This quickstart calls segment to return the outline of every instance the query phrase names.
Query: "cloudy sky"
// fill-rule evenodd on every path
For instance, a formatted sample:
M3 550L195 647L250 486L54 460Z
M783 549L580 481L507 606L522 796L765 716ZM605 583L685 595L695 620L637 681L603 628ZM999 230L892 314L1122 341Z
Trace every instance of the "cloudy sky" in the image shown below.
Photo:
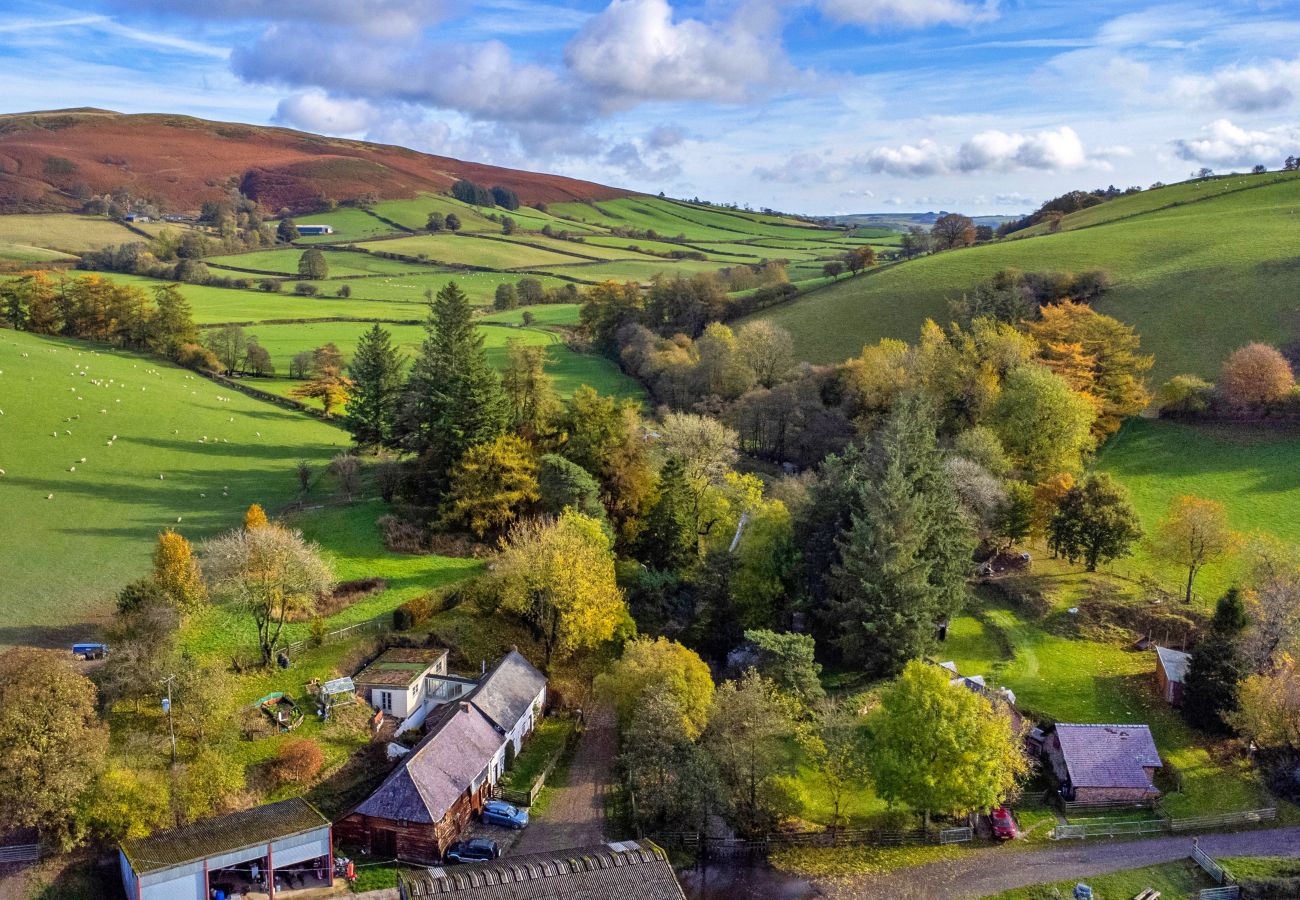
M973 213L1019 213L1066 189L1179 180L1202 165L1226 172L1300 152L1300 17L1295 0L1227 0L1146 4L1136 0L363 0L0 0L0 111L96 106L128 112L175 112L378 140L456 157L562 173L648 191L814 213L952 209Z

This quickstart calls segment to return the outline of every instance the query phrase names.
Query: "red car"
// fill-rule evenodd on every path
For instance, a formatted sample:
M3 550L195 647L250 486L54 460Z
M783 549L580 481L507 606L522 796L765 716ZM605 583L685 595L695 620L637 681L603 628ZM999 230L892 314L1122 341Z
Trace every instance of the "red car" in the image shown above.
M989 816L993 834L998 840L1008 840L1016 838L1018 834L1018 828L1015 820L1010 810L1005 807L998 807L991 812Z

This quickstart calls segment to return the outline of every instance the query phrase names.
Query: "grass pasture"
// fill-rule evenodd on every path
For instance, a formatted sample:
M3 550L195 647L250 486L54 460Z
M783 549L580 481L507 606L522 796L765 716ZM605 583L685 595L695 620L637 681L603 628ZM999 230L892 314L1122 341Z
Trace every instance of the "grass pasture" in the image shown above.
M299 238L299 242L305 244L337 243L341 241L354 241L400 233L399 230L361 209L341 207L332 211L295 217L295 223L304 225L315 224L327 224L333 227L334 233L330 235L304 235Z
M357 245L369 250L394 253L415 257L426 258L431 262L452 265L464 265L498 269L511 269L530 268L574 261L574 257L519 244L514 244L499 240L478 239L472 235L444 234L411 236L377 242L362 243Z
M109 245L141 240L140 236L122 225L103 216L61 214L17 214L0 216L0 247L11 245L37 250L58 251L73 254Z
M1053 896L1072 897L1075 885L1081 882L1092 887L1094 900L1130 900L1149 888L1159 891L1161 896L1173 899L1194 896L1200 889L1215 887L1216 883L1192 859L1188 858L1173 862L1115 872L1098 876L1057 882L1016 889L996 895L995 900L1034 900Z
M58 626L87 621L87 615L105 611L117 589L146 571L156 532L178 526L192 539L203 539L235 524L252 501L274 509L291 500L297 490L293 468L299 458L321 463L348 444L346 434L328 425L224 389L200 377L149 358L65 340L3 330L0 339L0 393L4 415L0 420L0 530L5 536L6 576L0 584L0 609L6 610L0 645L45 638L76 639L76 634L57 631Z
M300 259L304 251L296 248L265 250L205 258L205 262L212 266L240 270L272 273L277 275L296 276ZM381 274L395 275L410 272L419 266L413 264L357 252L333 251L326 249L322 251L327 263L330 277Z
M948 321L948 301L1002 268L1026 271L1107 270L1115 285L1096 303L1097 309L1134 325L1146 351L1154 354L1153 384L1182 371L1213 377L1230 351L1253 339L1280 344L1299 333L1294 298L1300 290L1300 267L1285 249L1294 243L1295 209L1300 205L1300 178L1272 176L1237 176L1262 180L1258 188L1223 193L1215 198L1117 218L1103 226L1082 228L1031 239L1011 240L935 255L879 269L811 293L760 315L792 331L797 356L817 362L841 361L884 336L914 341L925 318ZM1113 201L1112 215L1153 198L1136 195Z

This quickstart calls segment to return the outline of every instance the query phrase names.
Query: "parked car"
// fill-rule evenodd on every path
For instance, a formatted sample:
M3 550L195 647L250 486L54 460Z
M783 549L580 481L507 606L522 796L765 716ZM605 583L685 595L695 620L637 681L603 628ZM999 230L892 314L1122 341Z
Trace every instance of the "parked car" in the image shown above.
M490 861L499 857L501 852L499 845L490 839L477 838L452 844L444 854L444 863L482 862Z
M487 824L499 825L517 830L523 829L529 822L529 813L503 801L494 800L486 802L482 814L482 821Z
M1018 834L1018 828L1015 820L1011 812L1006 806L993 809L989 816L993 834L998 840L1008 840L1016 838Z

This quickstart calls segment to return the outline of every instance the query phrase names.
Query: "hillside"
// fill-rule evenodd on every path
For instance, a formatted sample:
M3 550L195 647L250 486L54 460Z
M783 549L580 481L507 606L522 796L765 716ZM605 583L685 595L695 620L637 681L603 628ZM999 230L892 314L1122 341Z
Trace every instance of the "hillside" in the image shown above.
M284 128L215 122L186 116L158 114L130 115L95 109L73 109L0 115L0 213L79 210L83 197L117 191L152 200L169 212L195 212L204 200L222 199L232 185L270 209L318 209L321 199L349 200L371 191L383 199L411 198L422 192L446 192L458 178L513 189L524 203L600 200L630 195L628 191L559 176L518 171L427 154L400 147L320 136Z
M1153 383L1183 371L1212 377L1231 350L1253 339L1282 344L1300 334L1300 263L1294 247L1300 212L1300 176L1277 172L1183 184L1123 197L1066 217L1060 233L1014 239L920 258L831 284L762 315L793 332L798 356L818 362L842 361L883 336L913 340L926 317L944 321L949 315L948 301L1004 267L1030 271L1106 270L1115 284L1095 307L1136 326L1146 350L1156 355Z

